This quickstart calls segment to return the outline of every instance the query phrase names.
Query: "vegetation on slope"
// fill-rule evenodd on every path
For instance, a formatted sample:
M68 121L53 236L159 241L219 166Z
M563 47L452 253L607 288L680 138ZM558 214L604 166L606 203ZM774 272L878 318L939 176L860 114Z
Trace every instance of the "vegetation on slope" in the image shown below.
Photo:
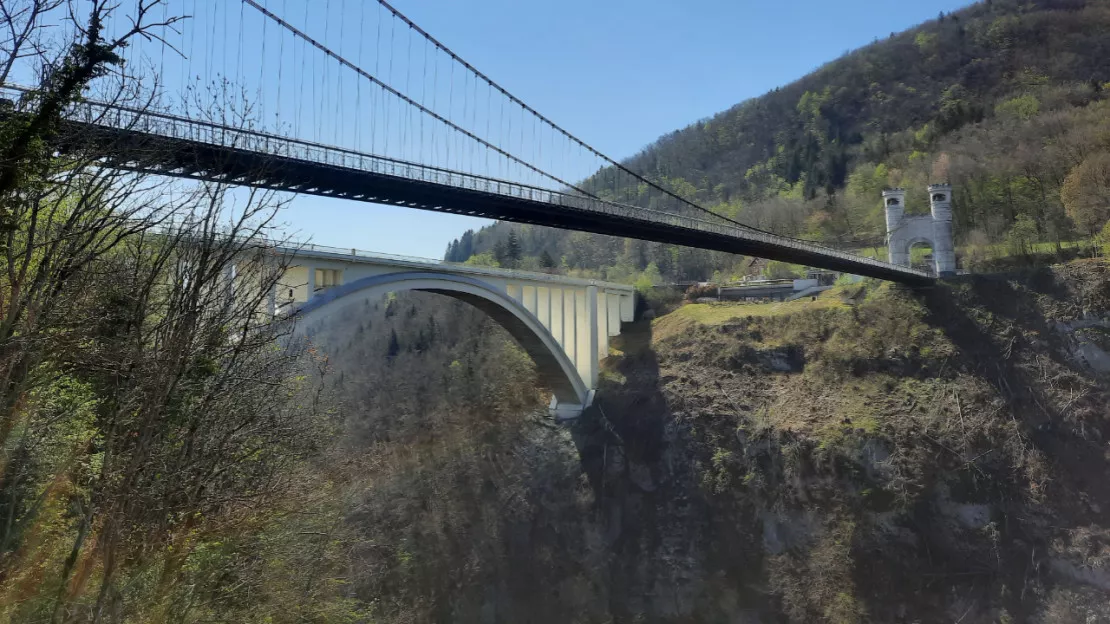
M1110 299L1110 267L1101 262L1082 262L1020 277L970 280L918 295L887 285L841 300L845 305L766 314L765 306L729 305L684 309L654 321L651 344L633 334L622 338L625 361L609 363L623 373L600 393L629 462L655 479L651 491L631 487L629 497L676 514L670 498L697 489L707 522L692 536L679 525L650 528L638 548L681 538L696 543L690 551L716 554L671 561L673 576L693 579L684 608L688 617L709 621L731 617L738 605L797 622L930 621L1099 621L1106 616L1108 534L1105 439L1110 427L1109 363L1083 356L1085 343L1110 348L1105 336ZM682 459L695 464L689 475L675 468Z
M854 51L793 83L666 136L627 161L627 165L703 206L757 227L788 235L856 248L881 246L885 228L879 195L882 187L907 187L910 212L928 211L925 185L934 182L953 182L957 240L964 264L972 269L991 245L1002 244L1017 255L1026 255L1030 244L1073 240L1098 233L1110 218L1106 163L1110 145L1105 87L1110 80L1110 4L1105 0L995 0L976 4ZM714 270L743 274L746 267L733 257L653 243L621 242L602 236L500 224L465 235L448 248L447 259L460 261L490 250L512 230L517 230L525 258L546 254L566 270L592 270L613 278L644 270L651 263L668 279L709 279Z

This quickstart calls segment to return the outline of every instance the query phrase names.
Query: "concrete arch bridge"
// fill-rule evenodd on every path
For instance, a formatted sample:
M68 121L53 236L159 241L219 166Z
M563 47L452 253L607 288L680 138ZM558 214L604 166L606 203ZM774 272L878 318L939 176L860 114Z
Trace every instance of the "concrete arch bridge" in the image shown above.
M391 292L412 290L440 294L479 308L510 333L535 362L540 378L554 393L550 408L557 419L575 418L591 404L598 381L599 362L609 354L609 339L620 334L622 323L634 320L634 289L627 285L538 273L443 263L429 260L309 245L301 248L279 250L291 255L290 265L270 296L269 305L273 314L296 313L302 318L301 328L326 323L347 305Z

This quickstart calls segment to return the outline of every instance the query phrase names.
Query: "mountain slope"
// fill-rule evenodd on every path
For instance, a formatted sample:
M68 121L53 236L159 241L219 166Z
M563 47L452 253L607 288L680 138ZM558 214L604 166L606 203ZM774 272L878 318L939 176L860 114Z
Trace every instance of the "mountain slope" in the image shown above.
M1060 193L1069 177L1097 199L1110 191L1097 183L1103 166L1085 177L1076 173L1093 154L1110 152L1110 133L1105 126L1104 86L1110 79L1110 0L996 0L979 3L851 52L793 83L667 135L626 161L626 165L692 200L757 227L834 244L882 244L883 224L878 192L885 185L911 188L910 210L923 210L927 201L919 188L935 180L955 183L957 231L960 244L1004 242L1018 224L1027 242L1064 240L1092 232L1110 215L1099 212L1087 220L1080 202ZM735 258L678 252L658 244L623 245L607 237L496 225L454 243L446 256L453 261L489 251L513 229L521 233L524 257L546 253L567 269L594 270L603 275L623 263L617 277L655 262L665 277L706 279L715 270L738 271Z

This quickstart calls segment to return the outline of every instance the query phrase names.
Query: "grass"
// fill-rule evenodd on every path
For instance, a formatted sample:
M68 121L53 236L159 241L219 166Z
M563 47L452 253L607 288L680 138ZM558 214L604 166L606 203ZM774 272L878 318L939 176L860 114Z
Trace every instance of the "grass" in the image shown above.
M652 325L652 341L657 342L684 333L694 326L715 326L724 324L736 319L751 317L771 318L792 315L808 311L847 307L842 298L849 293L859 289L859 286L838 286L818 294L815 301L810 297L788 302L753 303L737 302L726 302L695 304L687 304L670 313L655 319Z
M966 257L970 253L977 251L982 251L992 258L1006 257L1012 255L1012 249L1005 243L997 243L992 245L980 246L965 245L956 248L957 255ZM863 257L886 261L888 253L887 246L862 248L855 250L855 253ZM1054 242L1042 242L1029 245L1029 253L1036 254L1050 254L1055 252L1058 244ZM915 246L911 251L911 262L920 263L924 261L926 255L931 254L932 250L923 246ZM1065 249L1083 247L1092 245L1090 240L1078 240L1074 241L1063 241L1059 243L1060 248Z
M668 315L655 320L657 324L669 318L693 321L705 325L718 325L734 319L750 316L771 317L797 313L810 310L844 307L845 305L841 298L844 290L840 288L833 288L818 295L815 301L808 297L789 302L754 303L736 302L729 302L694 304L685 305Z

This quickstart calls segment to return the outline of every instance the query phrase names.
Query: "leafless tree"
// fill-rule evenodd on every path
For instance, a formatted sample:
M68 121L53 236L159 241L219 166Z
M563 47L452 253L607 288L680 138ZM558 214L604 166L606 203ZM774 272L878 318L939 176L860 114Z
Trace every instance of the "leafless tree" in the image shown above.
M179 18L148 19L161 0L138 0L129 31L115 40L104 40L102 23L120 4L93 0L87 20L76 16L73 4L31 3L25 11L5 0L7 14L31 22L14 27L21 39L7 46L8 69L36 54L46 69L42 83L13 103L0 124L0 313L0 497L0 584L17 571L13 542L48 497L53 475L63 475L77 486L71 497L68 555L57 569L44 570L56 591L49 614L53 622L114 619L127 607L117 583L122 571L175 543L174 555L165 558L160 592L166 591L189 552L189 540L221 522L228 523L281 491L293 465L312 453L328 430L313 418L323 398L298 389L311 381L314 361L297 348L281 348L291 325L271 320L270 298L289 261L271 235L283 198L269 191L236 190L217 182L175 181L111 166L124 145L113 145L111 132L97 134L88 128L142 129L158 89L112 69L119 66L118 52L132 37L159 37L159 29L171 28ZM48 10L66 8L78 37L56 63L33 43ZM225 84L204 98L208 114L233 127L250 128L253 110ZM98 105L81 101L82 93L99 77ZM92 397L73 406L53 399L71 394ZM95 568L98 586L90 597L83 590ZM121 107L132 112L106 119Z
M0 84L6 84L13 70L20 61L27 59L43 59L48 53L48 49L41 39L42 21L45 15L62 7L66 0L2 0L0 4L0 20L4 29L0 37Z
M8 69L32 56L48 68L40 85L17 101L0 127L5 143L0 156L0 298L0 444L5 440L14 422L14 409L30 388L31 374L41 357L41 322L52 315L69 281L79 274L82 268L119 245L123 239L172 217L175 204L164 201L171 184L165 180L102 167L100 161L105 145L91 147L77 144L58 158L54 146L65 141L66 126L61 113L78 98L94 77L102 75L118 60L114 53L134 37L156 36L155 31L171 26L177 20L150 21L150 10L161 0L140 0L131 30L113 41L102 40L101 24L119 5L101 0L92 1L87 23L73 13L76 5L36 0L23 3L5 2L4 11L13 39L4 49L8 58L0 60ZM70 43L58 62L50 58L51 51L40 46L47 12L65 9L82 39ZM113 106L128 105L141 110L149 106L153 95L132 81L119 78L104 86L109 106L91 109L86 121L97 123ZM138 124L141 116L133 116L126 125Z

